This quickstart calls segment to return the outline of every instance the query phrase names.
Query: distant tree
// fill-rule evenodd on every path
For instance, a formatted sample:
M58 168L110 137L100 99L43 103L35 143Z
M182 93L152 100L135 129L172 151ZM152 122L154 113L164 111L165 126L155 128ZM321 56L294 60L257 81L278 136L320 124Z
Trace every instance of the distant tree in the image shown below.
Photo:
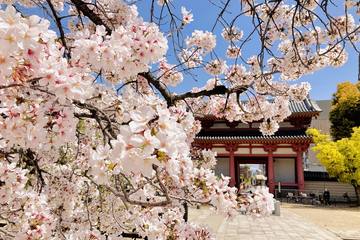
M346 81L346 82L338 84L337 91L334 95L332 102L332 108L330 112L331 134L334 140L338 140L346 137L350 137L352 132L352 128L360 126L360 82L354 84L350 82Z
M329 135L321 134L318 130L313 128L307 130L307 134L313 137L315 145L312 149L317 153L317 157L320 161L325 167L330 176L335 177L341 182L350 184L354 187L357 199L357 205L360 205L360 127L356 127L358 128L353 128L353 132L350 138L345 138L336 141L332 141Z

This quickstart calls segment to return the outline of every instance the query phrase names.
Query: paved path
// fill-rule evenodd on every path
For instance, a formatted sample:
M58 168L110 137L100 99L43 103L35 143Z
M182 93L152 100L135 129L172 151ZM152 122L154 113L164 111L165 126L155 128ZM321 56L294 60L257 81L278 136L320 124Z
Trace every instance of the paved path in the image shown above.
M282 207L304 219L306 219L318 225L335 233L340 237L345 240L360 240L360 208L345 206L320 206L308 205L296 204L282 203Z
M360 230L348 230L344 231L337 231L337 235L341 237L341 239L346 240L360 240Z
M302 218L286 209L281 209L281 216L271 216L263 218L256 218L248 216L238 215L233 221L227 221L222 217L217 215L213 212L206 208L199 209L190 209L189 214L189 220L201 224L207 225L212 229L216 236L216 239L223 240L239 240L243 239L250 240L342 240L333 233L317 225L308 222Z

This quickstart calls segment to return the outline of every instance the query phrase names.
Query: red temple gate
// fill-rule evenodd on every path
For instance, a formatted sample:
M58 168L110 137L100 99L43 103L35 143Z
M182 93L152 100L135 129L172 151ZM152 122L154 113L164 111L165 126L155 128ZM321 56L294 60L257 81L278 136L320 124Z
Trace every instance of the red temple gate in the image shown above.
M227 175L231 177L230 185L235 186L239 184L239 164L263 164L266 168L267 183L270 192L274 192L276 186L280 183L282 187L295 188L301 191L304 189L304 177L303 158L304 154L308 149L311 139L304 133L311 122L312 117L317 116L321 110L313 101L307 99L302 102L291 102L290 107L292 113L290 117L280 125L279 131L274 136L262 136L258 128L259 123L248 123L250 124L235 122L231 123L221 119L217 119L212 116L202 116L198 118L202 123L203 129L195 139L194 146L205 149L212 149L218 153L218 163L216 173Z

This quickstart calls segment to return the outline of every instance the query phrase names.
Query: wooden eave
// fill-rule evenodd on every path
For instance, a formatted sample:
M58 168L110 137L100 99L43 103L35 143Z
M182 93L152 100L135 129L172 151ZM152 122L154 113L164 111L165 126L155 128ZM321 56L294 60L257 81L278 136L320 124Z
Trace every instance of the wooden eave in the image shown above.
M312 143L312 138L306 135L300 135L296 136L197 136L195 139L195 143L216 143L227 144L231 143L242 144L252 144L256 143L261 144L303 144L308 144Z

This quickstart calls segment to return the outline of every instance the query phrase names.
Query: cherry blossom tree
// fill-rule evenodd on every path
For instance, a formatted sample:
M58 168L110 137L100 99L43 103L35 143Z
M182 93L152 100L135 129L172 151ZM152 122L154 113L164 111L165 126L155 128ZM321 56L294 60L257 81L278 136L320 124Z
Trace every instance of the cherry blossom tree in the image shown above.
M360 13L358 1L343 1L337 6L326 0L270 1L243 0L239 1L203 1L218 7L219 13L214 17L214 29L199 29L186 36L182 32L196 19L196 15L178 0L149 1L150 20L146 21L138 13L136 3L120 0L26 0L16 1L1 1L0 20L0 157L0 239L120 239L130 233L150 239L210 239L214 237L205 227L186 222L183 217L185 211L183 204L209 205L216 211L230 217L236 215L239 208L250 214L270 214L272 196L265 191L254 191L253 195L246 195L239 206L236 200L236 189L228 186L229 177L216 177L212 169L216 163L216 154L208 150L199 151L191 148L191 143L201 127L195 117L209 114L232 121L261 121L260 131L264 134L272 134L279 128L279 123L289 116L289 100L301 101L306 97L310 88L308 83L292 83L291 81L329 66L338 67L347 61L347 45L358 51L359 27L353 16ZM174 93L168 89L194 77L197 71L204 71L212 77L202 86L183 93ZM243 53L252 40L258 45L257 53L246 59ZM222 58L216 47L218 41L227 41L228 47ZM242 12L232 13L227 10L230 3L241 5ZM242 31L240 21L248 20L253 29L249 31ZM332 16L333 8L342 9L343 16Z

